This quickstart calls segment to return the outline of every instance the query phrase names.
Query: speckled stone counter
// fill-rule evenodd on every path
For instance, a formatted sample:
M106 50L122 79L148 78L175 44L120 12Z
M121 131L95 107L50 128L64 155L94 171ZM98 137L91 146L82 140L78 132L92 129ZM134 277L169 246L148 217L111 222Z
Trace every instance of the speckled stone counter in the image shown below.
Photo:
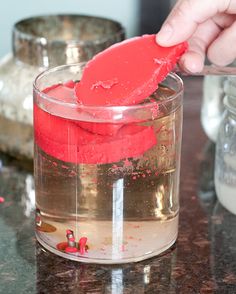
M201 78L186 78L185 83L184 123L180 196L181 200L179 235L177 243L163 255L135 264L127 264L123 266L107 266L82 264L66 260L46 251L35 240L33 222L34 197L33 193L34 185L30 166L8 158L0 153L0 196L5 197L5 202L0 204L0 293L9 294L20 293L59 293L110 293L115 294L138 293L187 293L236 293L236 217L225 210L217 201L214 190L213 176L214 154L214 145L208 141L201 128L199 117L202 82Z

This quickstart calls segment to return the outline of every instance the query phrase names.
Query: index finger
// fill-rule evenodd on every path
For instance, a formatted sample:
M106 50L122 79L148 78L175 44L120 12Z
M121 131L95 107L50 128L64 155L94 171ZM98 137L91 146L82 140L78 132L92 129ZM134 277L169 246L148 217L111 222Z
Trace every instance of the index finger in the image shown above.
M203 23L208 19L219 13L223 12L234 13L236 12L236 1L231 0L182 0L177 3L170 14L167 18L161 29L157 34L157 41L159 45L166 46L172 46L189 39L196 30L199 24Z

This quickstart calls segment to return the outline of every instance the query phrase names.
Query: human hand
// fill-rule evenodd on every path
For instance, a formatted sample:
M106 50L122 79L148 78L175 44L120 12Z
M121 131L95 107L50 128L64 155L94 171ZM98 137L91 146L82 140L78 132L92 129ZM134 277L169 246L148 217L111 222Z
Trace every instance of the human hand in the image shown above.
M233 62L236 57L236 0L179 0L167 18L161 29L157 34L156 41L162 46L171 46L184 41L188 41L189 45L189 49L181 58L179 64L186 71L194 73L201 71L204 65L205 55L214 65L224 66Z

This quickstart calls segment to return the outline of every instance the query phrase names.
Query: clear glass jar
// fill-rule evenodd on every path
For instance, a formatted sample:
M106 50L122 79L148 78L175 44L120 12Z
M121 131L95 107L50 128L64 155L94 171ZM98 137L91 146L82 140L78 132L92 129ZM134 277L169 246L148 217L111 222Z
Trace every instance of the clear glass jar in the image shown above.
M117 22L103 18L81 15L51 15L25 19L15 24L13 30L13 52L4 57L0 62L0 150L21 158L33 159L33 109L32 86L35 77L41 72L47 68L58 65L74 63L89 60L97 53L103 50L109 46L124 39L124 28Z
M224 112L223 100L224 94L223 85L226 78L225 76L213 76L209 75L204 77L203 84L203 97L201 111L201 123L204 130L206 134L211 141L216 142L220 123L222 118L223 110Z
M39 242L50 251L69 259L86 262L106 263L108 264L140 261L159 254L169 248L176 240L178 232L179 198L179 181L182 127L182 103L183 85L181 79L176 74L170 74L145 103L131 106L88 106L77 103L73 88L67 87L67 81L79 81L83 70L83 65L67 65L46 71L37 78L34 87L34 125L35 153L34 157L36 204L36 235Z
M217 196L222 205L232 213L236 214L236 77L228 77L225 83L224 89L225 93L224 102L225 109L220 126L216 146L215 171L215 185Z

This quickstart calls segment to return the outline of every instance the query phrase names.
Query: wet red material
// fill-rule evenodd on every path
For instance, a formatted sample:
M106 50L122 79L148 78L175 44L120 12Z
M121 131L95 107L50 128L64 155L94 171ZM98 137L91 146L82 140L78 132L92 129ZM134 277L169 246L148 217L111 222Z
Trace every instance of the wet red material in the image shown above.
M60 242L62 243L58 243L56 247L57 249L61 251L65 251L66 247L67 249L68 243L66 242Z
M79 103L86 105L111 105L115 106L120 105L133 105L141 102L155 91L158 85L167 75L173 68L180 57L187 50L187 43L182 43L171 47L165 48L158 45L155 40L155 35L144 35L144 36L132 38L116 44L98 54L91 60L85 66L81 80L75 87L75 92Z
M66 247L65 250L66 253L74 253L78 252L78 249L75 247Z
M156 90L158 83L162 81L174 66L187 47L186 43L167 48L160 47L155 40L155 35L145 35L145 36L133 38L115 45L99 54L88 63L85 67L81 81L77 83L71 80L63 84L57 84L43 90L47 95L61 102L74 102L74 92L76 93L79 103L87 105L130 105L139 103L146 98ZM50 105L47 101L49 109L44 110L34 104L34 117L35 141L44 152L62 161L75 163L98 164L105 164L119 161L123 159L136 157L140 156L155 145L157 141L154 130L152 127L138 125L133 123L128 125L84 122L62 118L64 107L59 104ZM78 111L74 108L66 109L67 115L69 115L68 111ZM56 114L60 109L60 116L49 114L52 112Z
M79 244L79 251L81 255L85 255L84 254L87 250L87 245L86 247L87 239L86 237L82 237L81 239L80 237Z
M126 158L139 156L156 144L156 138L154 130L152 127L142 126L135 124L130 124L120 127L119 125L117 132L114 136L104 135L92 133L80 127L78 122L52 115L34 104L34 118L35 140L41 149L48 154L60 160L67 162L94 164L99 164L116 162ZM57 90L61 88L58 86L54 91ZM114 125L113 131L114 131L117 125ZM89 126L93 126L92 122ZM93 127L96 128L96 123Z

